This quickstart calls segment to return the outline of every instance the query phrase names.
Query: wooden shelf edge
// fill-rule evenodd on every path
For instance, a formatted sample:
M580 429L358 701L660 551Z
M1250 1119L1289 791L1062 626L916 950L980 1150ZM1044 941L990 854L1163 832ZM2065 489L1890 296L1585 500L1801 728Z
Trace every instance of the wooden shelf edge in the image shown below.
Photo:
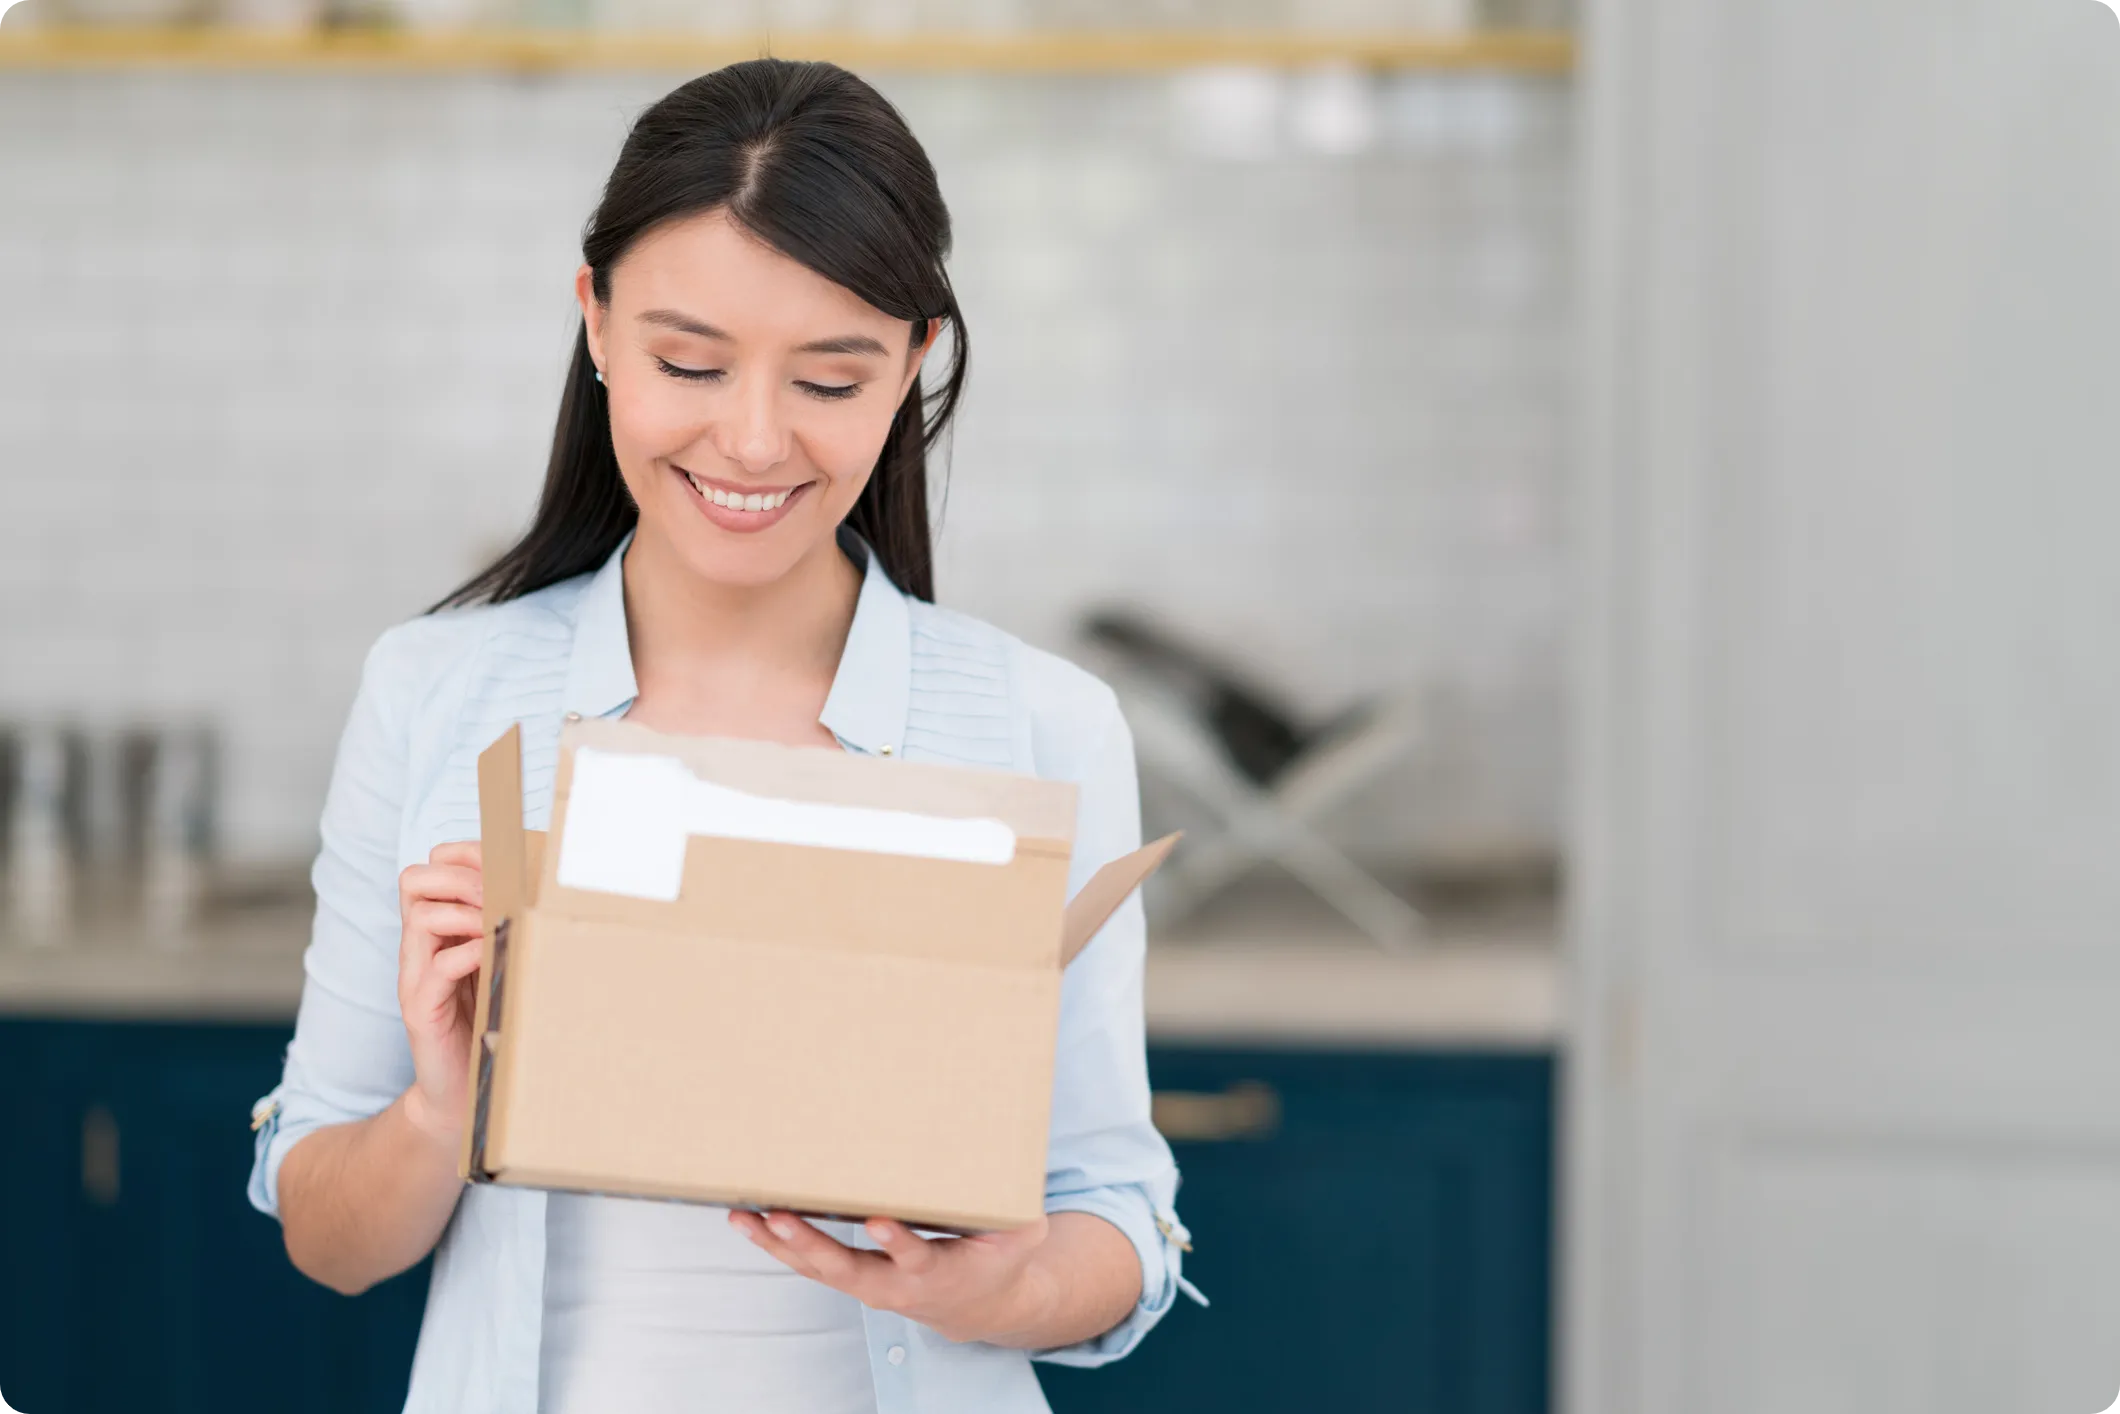
M269 32L204 29L22 29L0 30L0 69L52 70L129 68L572 71L576 70L704 70L760 54L832 60L852 68L1063 73L1149 71L1228 64L1288 67L1341 63L1376 69L1492 70L1556 75L1573 69L1575 42L1568 34L1526 31L1453 34L1326 35L1115 32L1020 35L887 35L807 33L779 35L587 34L559 31L398 32L394 31Z

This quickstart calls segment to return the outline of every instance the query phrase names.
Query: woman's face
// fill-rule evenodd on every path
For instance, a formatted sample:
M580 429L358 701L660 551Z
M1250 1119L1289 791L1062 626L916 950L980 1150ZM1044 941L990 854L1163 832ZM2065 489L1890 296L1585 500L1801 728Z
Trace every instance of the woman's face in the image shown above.
M745 233L719 210L664 225L638 241L610 273L610 305L596 303L587 265L576 276L592 358L602 371L617 462L640 511L641 533L662 542L703 578L736 587L775 582L832 537L866 485L895 415L936 332L931 320L922 344L912 345L910 326Z

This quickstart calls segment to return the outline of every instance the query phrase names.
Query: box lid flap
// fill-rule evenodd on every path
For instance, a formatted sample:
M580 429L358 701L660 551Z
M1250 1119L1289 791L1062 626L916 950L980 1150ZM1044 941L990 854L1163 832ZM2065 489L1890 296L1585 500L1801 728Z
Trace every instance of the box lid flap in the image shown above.
M759 740L671 735L621 719L593 718L567 724L561 732L562 784L570 777L574 751L586 747L602 752L675 758L701 780L748 793L791 801L893 809L947 818L993 818L1003 823L1021 839L1051 843L1065 854L1073 845L1077 791L1071 784L984 768L865 757L828 747L795 746ZM555 834L564 838L564 815L555 813Z
M497 920L517 915L530 898L531 880L527 865L521 782L521 727L514 724L479 756L478 764L484 921L489 936Z
M1060 963L1064 970L1126 899L1160 866L1181 837L1182 831L1167 835L1101 867L1066 906L1064 917Z
M1078 788L1070 783L973 768L864 758L834 749L659 733L639 724L593 718L562 727L548 845L528 902L554 914L831 950L873 951L986 966L1051 970L1058 955ZM778 831L785 802L806 818L835 813L928 815L947 831L969 826L1013 840L1006 858L915 853L894 836L888 848ZM691 809L703 802L720 810L729 791L746 793L754 819L772 818L773 829L751 835L742 817L692 818ZM573 856L568 839L579 823L586 852ZM623 760L647 763L638 781L631 766L612 767Z

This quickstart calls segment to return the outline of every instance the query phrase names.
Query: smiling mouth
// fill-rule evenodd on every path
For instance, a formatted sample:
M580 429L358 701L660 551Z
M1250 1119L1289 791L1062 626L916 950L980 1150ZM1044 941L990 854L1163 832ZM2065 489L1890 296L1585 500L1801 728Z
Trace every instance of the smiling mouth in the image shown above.
M763 532L794 512L806 494L818 483L807 481L799 485L755 492L719 486L672 463L671 468L686 484L701 515L723 531L739 534Z
M737 512L760 513L777 510L793 496L806 487L800 486L764 493L740 493L728 491L705 482L680 468L680 472L702 498L714 506Z

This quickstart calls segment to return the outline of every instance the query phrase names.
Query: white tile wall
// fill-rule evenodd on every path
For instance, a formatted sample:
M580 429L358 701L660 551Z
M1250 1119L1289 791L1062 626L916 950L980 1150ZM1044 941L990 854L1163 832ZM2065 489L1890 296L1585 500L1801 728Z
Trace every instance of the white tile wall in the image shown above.
M956 444L941 541L943 599L1059 648L1083 604L1135 598L1236 655L1316 712L1386 687L1437 692L1443 737L1433 762L1378 785L1343 828L1378 855L1550 842L1557 834L1568 90L1556 80L1472 75L1315 76L1295 82L1241 73L1184 77L883 77L934 155L960 227L956 270L974 341L974 387ZM306 851L342 716L367 642L460 579L523 522L539 479L571 314L576 236L629 118L675 76L51 74L0 74L0 279L0 712L214 713L229 735L228 841L243 856Z

